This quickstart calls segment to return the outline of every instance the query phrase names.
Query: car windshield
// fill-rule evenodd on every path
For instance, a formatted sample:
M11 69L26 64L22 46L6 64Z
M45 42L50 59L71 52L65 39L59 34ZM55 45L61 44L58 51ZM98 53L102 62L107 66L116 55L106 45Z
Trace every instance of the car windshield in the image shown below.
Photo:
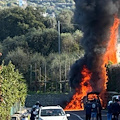
M66 114L61 110L63 109L42 109L41 112L41 116L64 116Z

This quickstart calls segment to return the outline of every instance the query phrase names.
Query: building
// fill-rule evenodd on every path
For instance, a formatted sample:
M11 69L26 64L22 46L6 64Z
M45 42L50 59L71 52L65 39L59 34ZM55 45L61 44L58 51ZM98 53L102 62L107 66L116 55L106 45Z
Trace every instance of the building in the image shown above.
M27 7L27 0L19 0L19 6L25 8Z

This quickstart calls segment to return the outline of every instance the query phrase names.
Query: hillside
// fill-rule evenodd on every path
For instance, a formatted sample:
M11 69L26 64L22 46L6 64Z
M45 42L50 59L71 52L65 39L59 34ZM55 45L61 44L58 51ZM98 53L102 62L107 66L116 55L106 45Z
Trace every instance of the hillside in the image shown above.
M51 10L55 8L56 9L57 8L58 9L63 8L61 9L66 8L70 9L74 7L74 1L72 0L0 0L0 9L3 9L9 7L13 7L21 5L18 3L21 3L26 6L27 5L28 6L39 7L43 7L47 9L49 9L50 6Z
M73 0L0 0L0 9L4 9L12 7L16 7L21 6L19 7L26 8L27 6L31 6L37 8L35 7L39 7L45 10L43 11L47 13L45 15L49 16L54 17L57 15L64 9L73 11L75 6L74 6L75 4Z

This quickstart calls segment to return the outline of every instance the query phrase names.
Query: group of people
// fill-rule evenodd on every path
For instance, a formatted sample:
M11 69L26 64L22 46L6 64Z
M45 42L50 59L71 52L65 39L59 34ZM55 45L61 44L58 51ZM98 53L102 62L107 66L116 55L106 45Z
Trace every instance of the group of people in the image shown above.
M41 106L40 102L38 100L35 105L33 105L31 112L30 120L35 120L37 114L38 116L39 113L39 109Z
M102 107L100 101L96 99L93 100L89 101L87 101L86 105L85 103L86 116L86 120L102 120L101 113Z
M94 100L88 101L87 102L85 106L86 116L86 120L102 120L101 113L102 107L100 101L97 101L95 98ZM120 112L120 104L118 103L118 99L115 99L114 103L113 101L109 101L107 107L107 120L118 120L118 119Z
M113 101L109 101L107 107L108 111L107 116L107 120L118 120L118 119L120 112L120 106L118 102L120 100L116 99L115 99L114 103Z

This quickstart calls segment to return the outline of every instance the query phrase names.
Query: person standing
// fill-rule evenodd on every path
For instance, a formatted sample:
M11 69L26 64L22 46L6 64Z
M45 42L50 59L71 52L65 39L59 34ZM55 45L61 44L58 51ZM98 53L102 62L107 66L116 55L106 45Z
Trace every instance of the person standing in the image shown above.
M31 113L30 120L35 120L36 114L34 114L36 109L35 104L32 108Z
M91 120L96 120L97 118L97 103L95 98L92 102L91 113Z
M118 99L115 99L115 101L112 105L112 108L113 120L118 120L118 118L120 111L120 106L118 102Z
M101 112L102 108L100 100L97 100L97 120L102 120Z
M40 114L39 113L39 108L42 106L39 102L38 100L35 105L34 104L31 111L31 115L30 120L35 120L36 115Z
M108 112L107 113L107 120L112 120L112 103L114 102L110 101L109 100L107 107Z
M86 120L90 120L91 118L91 110L92 106L90 102L91 101L87 101L87 102L85 106L86 116Z

